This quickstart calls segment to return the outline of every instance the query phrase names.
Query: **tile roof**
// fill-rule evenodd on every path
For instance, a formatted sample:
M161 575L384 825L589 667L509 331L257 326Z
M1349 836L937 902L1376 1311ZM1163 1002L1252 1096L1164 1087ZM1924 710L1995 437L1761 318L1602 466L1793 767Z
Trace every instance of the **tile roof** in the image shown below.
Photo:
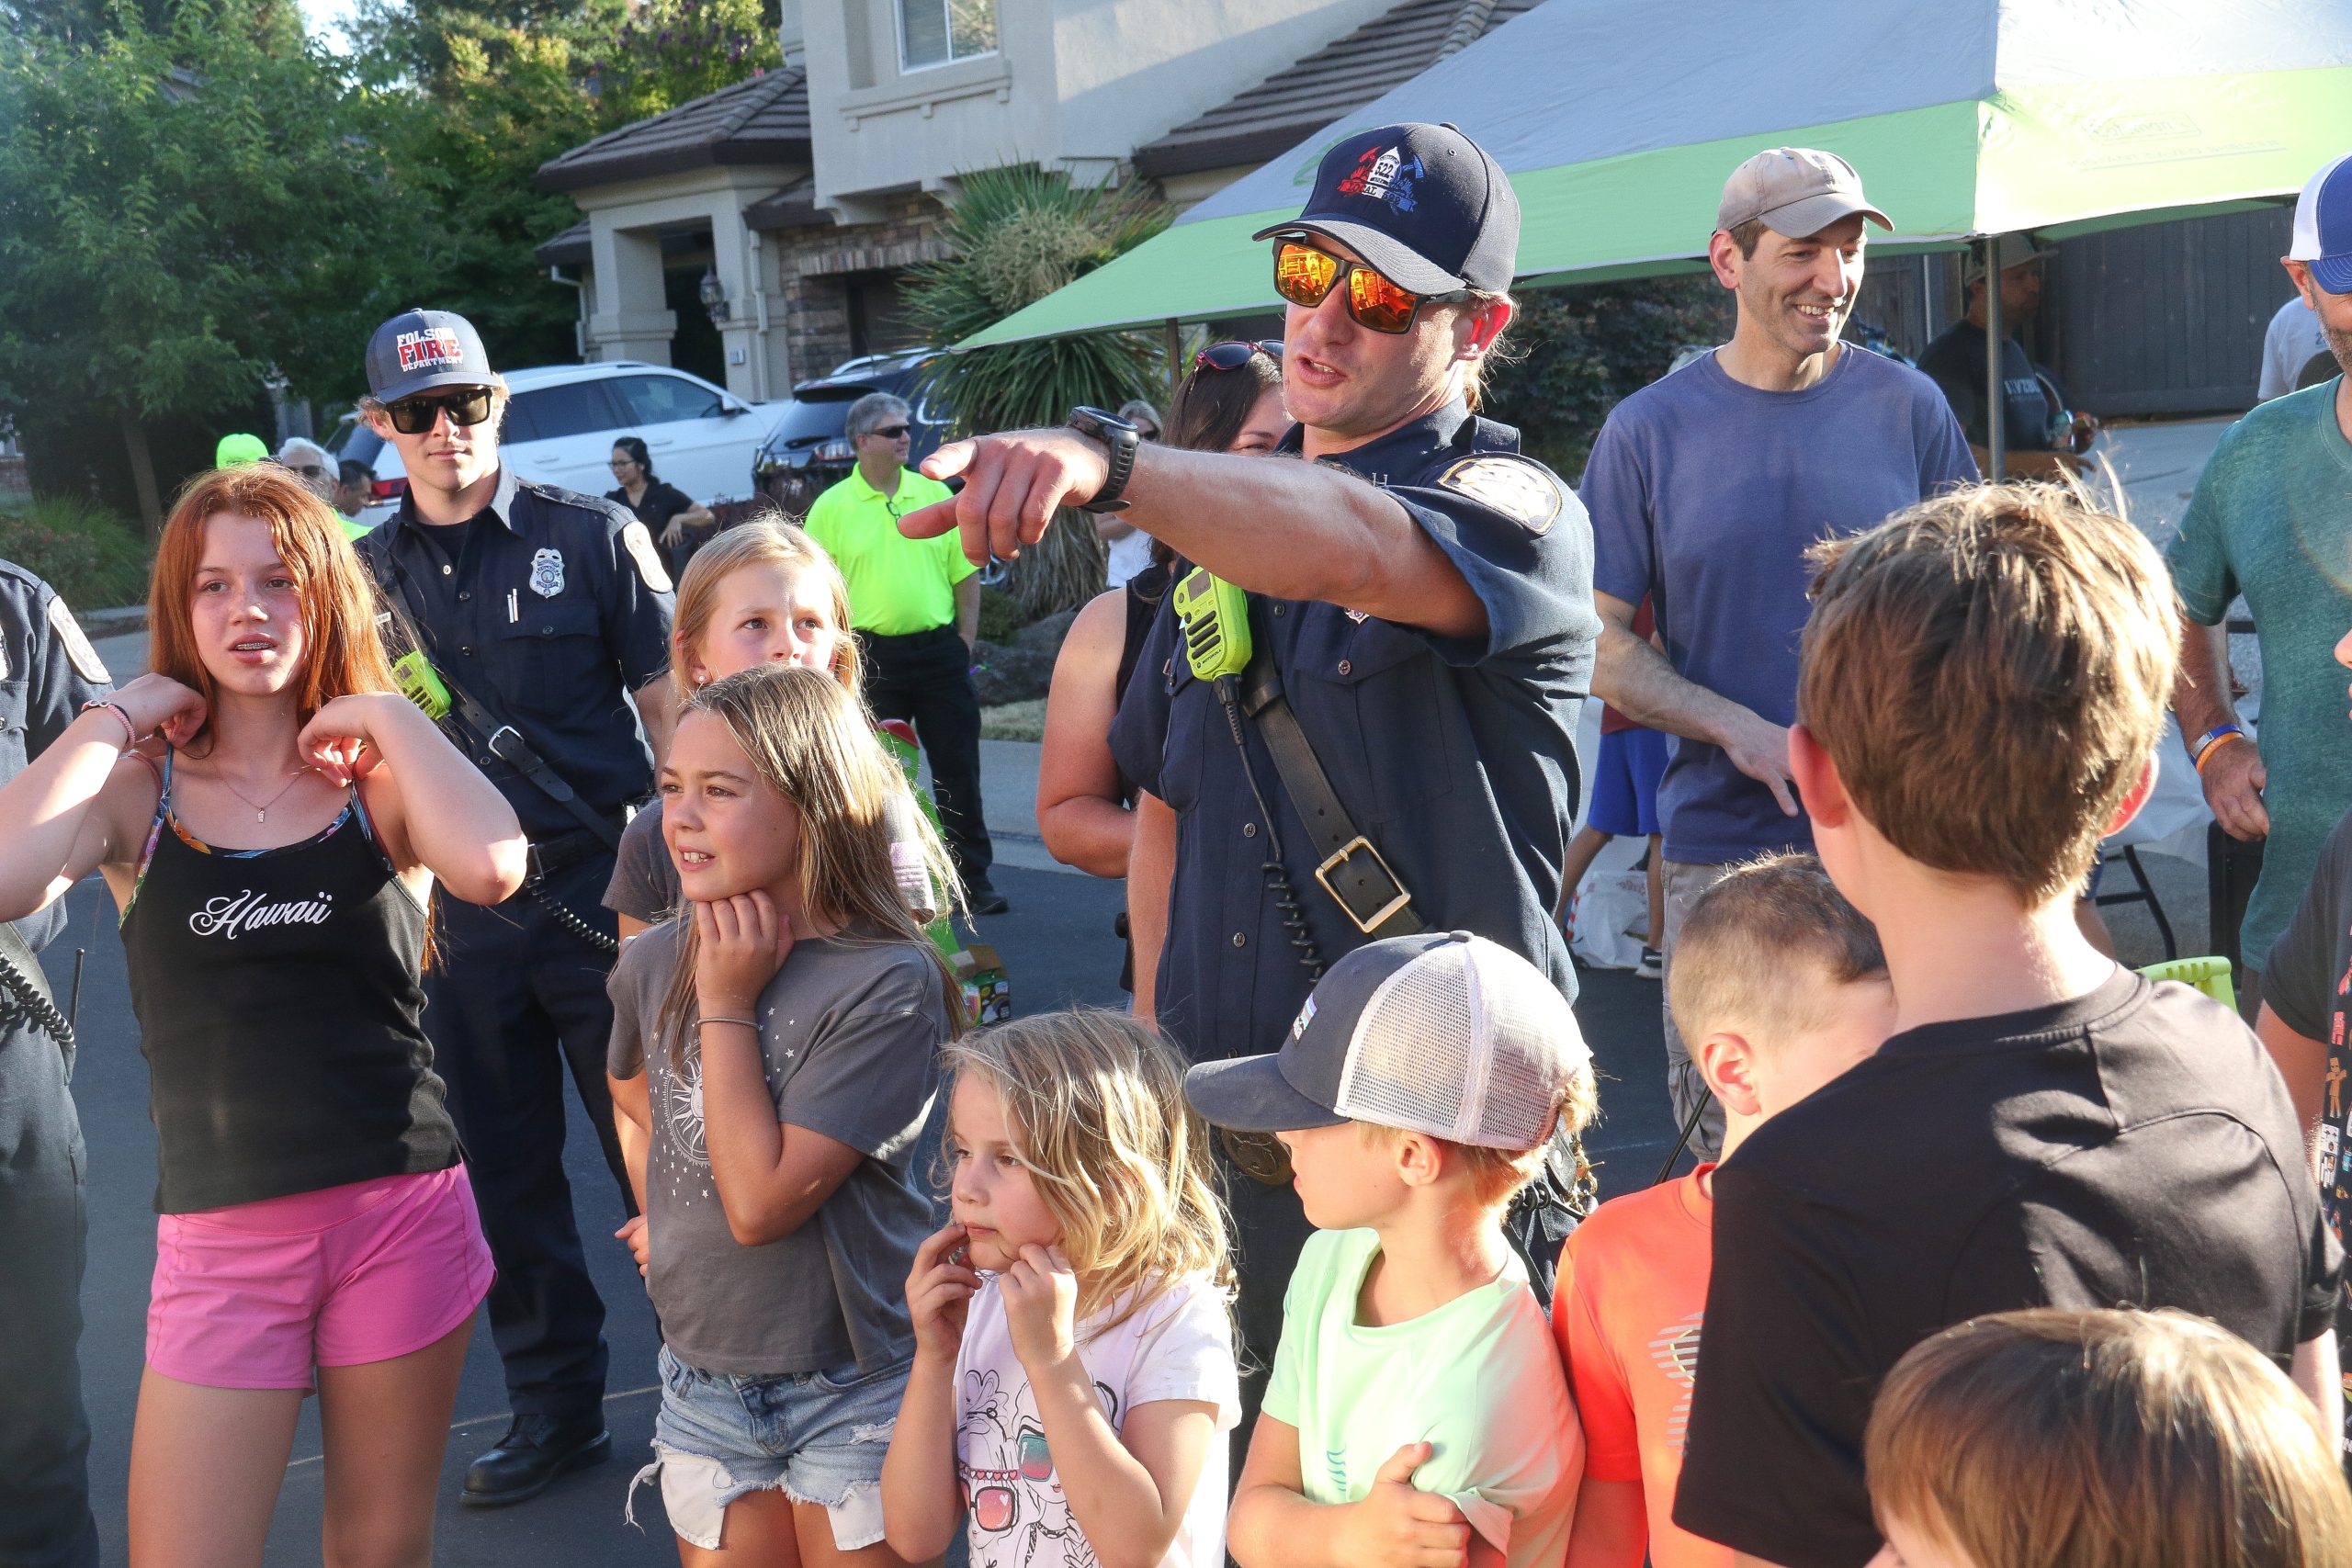
M810 159L808 110L805 71L789 65L733 85L661 114L612 130L541 164L535 176L536 187L549 192L571 191L715 165L806 164Z
M1136 152L1133 161L1139 174L1156 178L1241 164L1257 164L1280 153L1542 2L1538 0L1406 0L1355 31L1305 57L1211 111Z
M590 265L593 259L591 220L584 217L576 223L535 247L535 256L541 265Z

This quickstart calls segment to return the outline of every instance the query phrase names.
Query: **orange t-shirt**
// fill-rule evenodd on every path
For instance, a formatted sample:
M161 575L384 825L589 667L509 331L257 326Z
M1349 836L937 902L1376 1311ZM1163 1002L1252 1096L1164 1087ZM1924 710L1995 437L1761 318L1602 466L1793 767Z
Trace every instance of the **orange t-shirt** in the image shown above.
M1712 1164L1677 1180L1605 1202L1571 1235L1564 1249L1555 1290L1553 1325L1587 1440L1586 1478L1642 1483L1653 1568L1730 1568L1732 1551L1675 1527L1670 1517L1690 1413L1701 1325L1711 1269L1712 1201L1702 1183Z

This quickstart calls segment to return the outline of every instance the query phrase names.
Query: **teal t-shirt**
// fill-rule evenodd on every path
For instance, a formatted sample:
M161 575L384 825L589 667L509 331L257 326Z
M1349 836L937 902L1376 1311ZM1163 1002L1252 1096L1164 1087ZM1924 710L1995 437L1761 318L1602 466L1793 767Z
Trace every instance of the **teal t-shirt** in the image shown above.
M1402 1446L1428 1440L1436 1451L1413 1478L1418 1488L1449 1496L1478 1534L1504 1553L1510 1568L1561 1562L1583 1472L1584 1441L1548 1325L1515 1256L1501 1278L1407 1323L1374 1327L1357 1322L1360 1290L1380 1247L1377 1232L1359 1229L1314 1234L1301 1254L1286 1292L1283 1327L1261 1410L1298 1430L1304 1495L1324 1505L1363 1498L1380 1467Z
M2262 661L2262 693L2257 738L2267 777L2264 796L2271 825L2261 874L2241 929L2241 953L2258 964L2290 922L2315 867L2325 838L2352 805L2352 719L2347 719L2346 675L2334 659L2334 647L2352 626L2352 450L2335 415L2339 378L2260 405L2228 430L2204 469L2167 560L2183 606L2192 620L2219 625L2234 597L2243 592L2253 615Z

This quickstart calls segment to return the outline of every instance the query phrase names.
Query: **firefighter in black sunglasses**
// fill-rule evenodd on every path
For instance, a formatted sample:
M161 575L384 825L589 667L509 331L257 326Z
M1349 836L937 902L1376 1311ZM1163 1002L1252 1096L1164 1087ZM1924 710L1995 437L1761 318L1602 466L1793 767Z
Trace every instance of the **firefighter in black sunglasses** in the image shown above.
M1283 355L1293 463L1140 444L1113 416L1081 409L1069 429L994 435L942 448L923 469L967 479L961 493L901 521L913 536L960 529L967 556L1009 558L1039 536L1056 504L1112 508L1177 552L1176 581L1112 728L1114 756L1142 790L1128 881L1138 1003L1197 1061L1274 1051L1324 966L1364 942L1424 928L1470 930L1530 958L1572 999L1577 981L1552 911L1579 794L1573 739L1600 629L1591 594L1592 536L1583 507L1548 468L1518 453L1518 432L1476 416L1479 371L1510 321L1519 204L1496 161L1453 127L1408 123L1352 135L1325 155L1306 212L1255 237L1273 241L1273 282L1287 309ZM1285 1281L1308 1227L1282 1171L1228 1142L1245 1172L1229 1181L1240 1258L1245 1365L1272 1361ZM1251 663L1231 670L1236 626L1181 616L1193 567L1247 592ZM1555 1212L1521 1241L1543 1287L1566 1225ZM1305 780L1287 736L1303 737L1322 781Z
M673 724L667 678L673 585L647 525L614 502L523 479L499 459L498 433L507 394L470 322L449 311L409 310L382 324L368 344L363 417L401 453L408 487L395 515L356 543L395 614L395 654L413 649L437 671L451 737L509 799L532 841L526 890L495 908L442 899L424 1020L465 1150L498 1277L487 1303L514 1420L503 1438L469 1467L463 1500L493 1506L534 1496L564 1470L606 1458L605 1310L589 1274L562 1158L567 1075L599 1134L625 1209L630 1201L604 1067L613 1013L605 985L616 950L614 916L601 906L627 810L648 796Z

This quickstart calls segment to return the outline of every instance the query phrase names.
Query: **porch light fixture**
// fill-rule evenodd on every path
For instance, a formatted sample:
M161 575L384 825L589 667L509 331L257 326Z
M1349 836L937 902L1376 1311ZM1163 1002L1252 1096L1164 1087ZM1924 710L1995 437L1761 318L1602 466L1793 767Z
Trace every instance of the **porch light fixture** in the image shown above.
M731 312L725 290L713 267L707 267L697 289L698 298L713 325L718 327L729 320Z

